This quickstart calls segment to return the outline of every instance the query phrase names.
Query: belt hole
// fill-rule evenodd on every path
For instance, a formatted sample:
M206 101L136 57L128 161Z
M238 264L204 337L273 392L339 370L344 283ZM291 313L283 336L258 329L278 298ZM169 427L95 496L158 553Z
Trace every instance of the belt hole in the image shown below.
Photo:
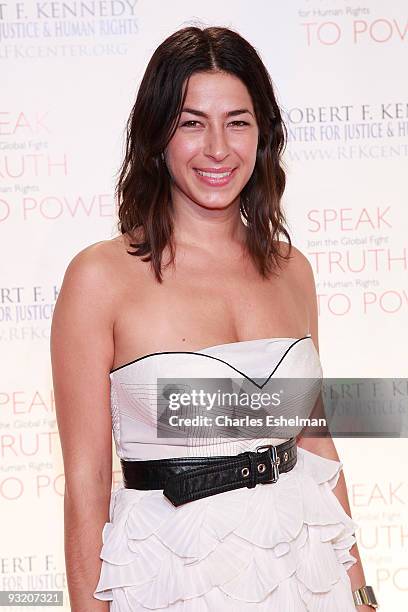
M266 467L264 463L260 463L262 464L258 464L257 468L259 473L261 473L265 472Z
M243 477L248 477L249 475L249 468L245 467L241 469L241 473Z
M288 452L285 451L283 455L283 458L285 462L288 460Z

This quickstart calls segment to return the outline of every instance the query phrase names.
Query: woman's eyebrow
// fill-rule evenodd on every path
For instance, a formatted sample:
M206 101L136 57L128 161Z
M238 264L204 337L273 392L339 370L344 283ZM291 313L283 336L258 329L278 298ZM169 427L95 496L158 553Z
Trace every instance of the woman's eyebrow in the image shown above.
M247 109L235 109L237 110L228 111L224 113L226 117L228 117L235 116L243 114L248 113L252 116L253 116L252 112L251 112ZM183 108L181 112L184 112L203 117L208 118L208 115L204 112L199 110L186 107L184 108Z

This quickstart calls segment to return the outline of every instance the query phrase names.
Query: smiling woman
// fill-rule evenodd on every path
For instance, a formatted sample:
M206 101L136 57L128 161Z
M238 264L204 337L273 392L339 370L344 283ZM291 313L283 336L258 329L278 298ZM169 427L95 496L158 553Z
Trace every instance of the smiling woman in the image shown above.
M233 75L221 71L215 72L193 74L190 78L185 102L175 134L166 148L165 157L168 169L176 185L180 196L186 203L190 200L195 203L215 209L219 206L223 206L226 198L238 205L241 192L250 179L254 169L259 137L259 132L250 95L242 81ZM210 157L213 165L208 167ZM224 165L227 158L230 165ZM192 120L191 116L201 118ZM244 101L245 107L239 107ZM212 186L218 189L207 189ZM232 110L226 105L232 105Z
M283 235L291 243L280 202L285 186L285 175L281 158L286 142L286 129L274 93L270 77L254 48L237 33L221 28L185 28L166 39L153 54L141 83L136 101L128 120L126 153L117 187L119 203L120 232L140 241L131 243L136 249L132 254L150 258L158 282L162 279L161 267L162 253L167 245L171 254L170 263L175 261L174 239L177 227L175 197L194 210L197 204L215 210L228 204L237 207L246 223L246 248L263 276L288 257L277 249L276 236Z
M118 177L119 237L88 246L70 261L55 307L51 335L54 388L65 470L65 551L72 612L170 610L174 612L252 611L352 612L358 600L352 595L364 582L342 468L329 432L322 425L315 437L307 436L298 420L325 416L319 394L322 372L318 349L317 300L312 268L304 255L291 244L280 202L286 181L281 159L286 133L268 72L254 48L237 33L227 28L189 28L176 32L160 45L149 62L127 125L126 154ZM182 435L176 435L165 421L170 389L189 389L192 381L205 379L210 392L231 391L235 378L242 379L247 393L256 393L266 384L279 384L276 378L312 379L306 392L291 390L281 405L284 422L295 421L294 427L277 422L268 428L247 426L251 419L233 420L233 427L209 436L199 430L206 408L188 403ZM112 431L124 484L112 493ZM277 414L273 402L263 410ZM236 418L239 407L234 404L231 413ZM359 612L373 610L362 604Z

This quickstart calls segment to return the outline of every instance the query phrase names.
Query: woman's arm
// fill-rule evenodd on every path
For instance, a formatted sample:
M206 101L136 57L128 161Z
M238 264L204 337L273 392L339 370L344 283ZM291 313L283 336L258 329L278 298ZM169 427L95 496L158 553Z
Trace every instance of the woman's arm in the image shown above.
M297 268L299 280L302 284L309 311L309 316L310 332L317 351L319 351L318 336L318 308L316 290L313 271L309 261L297 250L296 255L299 262ZM297 442L299 446L311 452L326 458L340 461L335 445L329 431L326 429L326 436L316 438L299 435ZM351 583L351 587L353 591L366 584L365 577L357 545L356 543L351 547L350 552L357 560L355 564L349 568L348 573ZM337 484L333 491L347 514L352 518L348 497L345 478L343 470L341 470ZM321 395L316 403L312 419L316 411L316 416L322 416L322 410L324 411ZM359 612L373 612L374 607L366 605L360 605L355 609Z
M108 282L108 264L103 243L98 243L85 249L76 255L67 268L54 311L51 329L51 361L57 420L62 448L65 478L64 511L64 535L67 581L72 612L108 612L109 604L92 597L100 574L101 562L99 555L102 544L101 534L105 522L109 521L109 507L112 479L112 444L109 371L113 360L113 318L109 295L111 286Z

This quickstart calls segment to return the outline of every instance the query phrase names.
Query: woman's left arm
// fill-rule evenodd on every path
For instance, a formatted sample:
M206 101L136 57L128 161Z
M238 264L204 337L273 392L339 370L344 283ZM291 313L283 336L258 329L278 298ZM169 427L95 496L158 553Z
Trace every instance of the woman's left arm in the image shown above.
M305 304L307 308L309 321L309 329L317 351L319 352L318 333L318 304L313 270L309 261L299 250L294 247L294 263L293 268L295 276L295 283L298 287L300 292L305 298ZM298 436L297 445L311 452L326 458L340 461L335 445L328 429L325 430L324 437ZM356 563L348 569L348 574L350 578L352 592L366 584L365 577L357 544L356 542L349 550L356 560ZM341 470L337 484L333 491L346 513L352 518L345 478L343 470ZM373 612L374 607L366 605L359 605L356 611L361 612ZM315 407L314 412L324 411L322 399L320 395ZM315 415L312 412L311 419Z

